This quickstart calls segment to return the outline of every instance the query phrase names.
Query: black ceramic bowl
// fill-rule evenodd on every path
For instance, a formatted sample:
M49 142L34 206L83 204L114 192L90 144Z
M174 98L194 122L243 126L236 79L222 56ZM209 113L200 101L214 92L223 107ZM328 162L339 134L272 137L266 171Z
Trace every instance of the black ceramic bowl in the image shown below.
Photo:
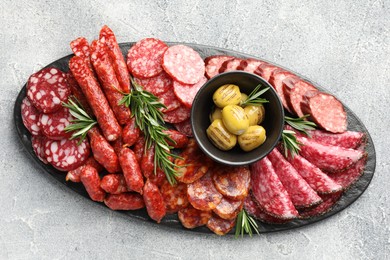
M232 71L217 75L204 84L197 94L193 102L191 113L191 123L194 136L198 144L205 154L215 161L223 164L235 166L251 164L265 157L277 144L281 136L284 124L284 112L282 104L277 94L269 83L262 78L254 74L241 71ZM214 104L212 98L215 91L224 84L234 84L239 86L241 92L249 95L256 86L261 84L261 89L271 87L261 97L266 99L270 102L264 104L265 110L265 119L261 125L265 128L267 137L265 142L257 148L249 152L243 151L238 145L229 151L223 151L214 146L207 136L206 131L210 124L209 115L213 108Z

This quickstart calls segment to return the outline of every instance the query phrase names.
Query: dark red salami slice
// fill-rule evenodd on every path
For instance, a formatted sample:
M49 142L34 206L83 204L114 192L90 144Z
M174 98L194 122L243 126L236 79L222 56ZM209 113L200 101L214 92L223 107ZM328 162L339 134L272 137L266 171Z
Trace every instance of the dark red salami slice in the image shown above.
M50 67L37 72L30 76L27 83L27 96L33 105L41 112L46 113L50 113L54 112L58 110L62 107L62 102L66 102L71 92L66 81L66 76L63 72L56 68Z
M188 119L184 121L179 123L174 124L174 127L180 132L184 134L188 137L193 137L193 134L191 125L191 121L192 120Z
M291 112L289 107L285 96L284 95L283 86L283 82L285 79L293 77L293 78L296 77L293 73L286 71L282 69L276 69L272 74L269 80L269 82L274 88L279 96L284 108Z
M110 194L120 194L129 191L127 187L125 177L121 174L106 174L102 179L100 185L103 190Z
M135 210L140 209L145 207L145 204L143 198L140 194L136 193L131 193L127 192L129 193L113 194L108 194L104 200L105 205L111 209L114 210Z
M317 89L312 85L303 80L300 79L296 77L289 77L283 81L283 92L290 112L295 114L296 116L301 117L304 115L301 109L301 102L303 98L303 97L307 91L316 91Z
M243 200L231 200L226 198L222 198L221 202L219 203L215 209L213 209L213 212L221 218L226 219L235 219L241 210L243 206Z
M169 75L163 71L159 74L153 77L149 78L141 79L143 78L134 78L134 79L138 84L142 86L143 90L147 91L151 93L156 96L162 95L170 89L172 88L173 84L173 82Z
M296 136L298 141L302 144L301 146L300 155L301 155L313 164L322 170L329 172L341 171L350 167L358 161L364 155L364 151L345 148L337 146L324 145L302 136Z
M226 197L235 200L241 200L245 198L248 194L250 185L250 172L247 166L234 167L230 167L222 165L215 165L212 171L212 177L214 185L219 192Z
M234 228L236 221L235 219L226 220L214 215L209 220L206 225L211 231L218 235L224 235L228 233Z
M41 131L40 127L39 126L39 119L40 113L31 103L27 97L25 97L22 102L21 109L21 114L22 120L24 125L31 134L36 136L40 135Z
M183 183L178 183L174 185L171 185L166 179L161 186L160 189L162 196L163 196L166 207L167 213L170 214L175 213L182 209L186 208L189 204L189 202L187 196L187 185Z
M146 181L145 185L143 189L143 197L147 211L149 216L158 223L160 223L161 219L166 215L166 209L163 196L162 195L157 186L149 181Z
M129 49L127 56L127 65L130 72L133 76L143 78L148 78L153 77L157 75L163 71L162 65L163 55L166 51L168 47L164 42L158 39L152 38L145 38L138 42Z
M100 187L100 178L98 173L96 169L91 166L84 166L81 172L80 179L84 186L88 194L92 200L100 202L103 202L104 199L106 194L104 190Z
M160 102L165 105L166 108L162 108L161 111L164 113L174 110L180 107L181 105L181 103L177 98L172 87L164 93L158 96Z
M223 196L218 192L213 183L210 173L206 173L203 177L192 183L188 184L187 189L188 199L191 205L195 208L199 210L206 211L214 210L221 201Z
M181 106L178 108L165 113L163 116L164 121L168 123L179 123L184 121L189 118L191 113L190 109L189 109L184 106Z
M191 229L202 226L207 224L208 220L210 219L212 215L212 211L200 211L190 206L187 208L179 210L178 215L178 217L180 221L185 228Z
M260 64L256 70L253 72L263 78L268 82L273 72L274 71L278 69L279 69L279 67L266 63L262 64Z
M277 175L290 196L291 200L296 208L309 207L319 204L322 200L318 195L302 177L296 170L283 156L276 148L267 156L271 162L274 168Z
M310 186L313 189L318 193L323 194L334 193L339 191L343 188L334 181L327 175L319 169L319 168L312 164L304 158L298 155L295 155L294 158L289 157L288 160L294 167L297 171L306 181Z
M205 65L200 55L196 51L191 48L187 46L181 45L176 45L168 48L163 56L163 61L162 65L165 71L175 80L180 82L184 84L194 84L201 80L204 75L205 71Z
M338 99L332 95L326 93L315 91L307 91L304 96L301 103L301 109L303 114L309 114L309 120L313 121L320 127L325 130L335 133L341 133L347 131L347 115L343 105Z
M225 60L227 61L223 62L219 70L219 73L227 72L231 71L238 70L239 67L241 62L242 62L242 59L236 58L234 58L230 60Z
M342 192L338 192L336 193L324 195L320 195L323 201L322 203L313 208L305 209L301 210L300 213L300 217L302 218L306 218L323 215L324 214L330 211L342 195Z
M80 182L80 177L82 169L82 167L86 166L87 165L94 167L98 172L100 172L104 169L103 168L93 157L94 156L90 156L83 165L80 166L75 169L68 172L65 179L67 180L65 181Z
M195 84L191 85L183 84L176 81L174 81L173 86L174 92L176 96L180 101L182 104L188 108L191 108L192 106L193 101L197 93L202 86L207 82L207 78L203 77L200 81Z
M43 163L48 164L48 162L46 159L44 145L46 138L41 136L32 136L31 139L32 146L34 151L36 155Z
M133 146L139 138L141 132L137 125L136 124L135 117L132 117L129 122L129 123L126 124L122 130L122 135L123 145L125 145L127 147Z
M293 204L286 190L276 174L274 169L271 163L267 157L266 157L261 160L251 165L251 180L252 190L254 197L258 202L260 207L268 214L278 218L285 219L293 219L297 217L298 213Z
M66 139L58 140L53 140L47 139L44 143L44 147L46 159L52 166L61 171L68 171L73 170L85 163L88 158L90 154L90 147L88 142L85 138L80 145L77 146L78 140L70 140Z
M222 65L226 60L230 60L234 58L233 56L217 55L215 56L210 56L205 59L205 74L208 79L209 79L219 74L219 70Z
M258 66L266 62L254 59L245 59L247 60L242 60L237 68L238 70L242 70L247 72L254 73Z
M68 138L73 134L70 132L65 132L64 128L71 124L71 120L75 119L70 113L68 108L63 107L59 110L53 113L49 114L41 114L39 118L39 126L42 132L47 138L55 140L60 140L64 138Z

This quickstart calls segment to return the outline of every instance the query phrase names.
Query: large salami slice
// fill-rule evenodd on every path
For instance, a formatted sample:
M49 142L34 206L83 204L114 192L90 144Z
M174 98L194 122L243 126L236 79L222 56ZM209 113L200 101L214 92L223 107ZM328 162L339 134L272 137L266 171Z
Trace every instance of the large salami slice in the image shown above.
M261 160L251 165L251 177L252 191L255 198L258 202L260 207L268 214L278 218L285 219L293 219L297 217L298 213L293 204L286 190L275 172L273 167L267 156Z
M283 92L290 112L295 114L296 116L300 117L304 116L304 114L301 109L301 102L303 98L303 97L307 91L316 91L317 89L312 85L303 80L296 77L292 77L285 79L283 82Z
M44 145L46 138L41 136L32 136L31 139L32 146L34 151L36 155L43 163L48 164L48 162L46 159Z
M302 177L296 170L283 156L277 149L275 149L267 156L271 162L274 168L277 175L290 196L291 200L296 208L309 207L318 204L322 201L318 195Z
M254 59L244 59L246 60L242 60L237 68L238 70L242 70L247 72L254 73L258 66L265 63L266 62Z
M113 194L108 194L104 200L105 205L111 209L114 210L135 210L140 209L145 207L145 204L143 198L140 194L136 193L132 193L128 192L129 193Z
M174 92L176 96L180 101L182 104L188 108L191 108L192 106L193 101L197 93L202 86L207 82L207 78L203 77L202 79L195 84L192 85L184 84L174 81L173 86Z
M163 54L167 51L168 47L164 42L158 39L152 38L145 38L138 42L129 49L127 56L127 65L129 70L133 76L143 78L148 78L153 77L157 75L163 71L162 65Z
M59 110L53 113L49 114L41 114L39 118L39 125L43 134L50 139L57 140L70 137L71 133L64 130L71 122L74 118L70 113L68 108L63 107Z
M242 62L242 59L236 58L234 58L230 60L225 60L227 61L223 62L219 70L219 73L227 72L231 71L238 70L239 67L241 62Z
M189 202L187 196L187 185L183 183L178 183L174 185L171 185L166 179L161 186L160 189L162 195L166 206L166 210L168 214L176 213L177 212L182 209L186 208L189 204Z
M342 192L338 192L332 194L320 195L323 201L322 203L318 205L313 208L304 209L300 211L300 217L302 218L306 218L323 215L324 214L330 211L342 195Z
M143 90L147 91L151 93L156 96L162 95L170 89L172 88L173 84L173 82L169 75L163 71L159 74L153 77L147 78L134 78L135 82L142 86Z
M22 102L21 109L21 117L24 125L31 134L36 136L40 135L41 130L39 126L39 119L40 113L31 103L27 97L25 97Z
M192 120L188 119L184 121L179 123L174 124L174 126L176 129L178 131L184 134L188 137L193 137L193 134L191 125L191 121Z
M210 79L211 78L219 74L219 70L222 65L226 60L230 60L234 58L233 56L220 55L216 55L214 56L210 56L205 59L205 71L206 77Z
M205 71L205 66L203 61L200 55L196 51L191 48L187 46L181 45L176 45L168 48L163 56L163 61L162 65L165 71L174 79L184 84L194 84L201 80L204 75Z
M231 220L224 219L214 215L208 221L206 226L217 235L224 235L228 233L234 228L236 221L235 219L229 219Z
M221 218L226 219L235 219L241 210L243 206L243 200L231 200L223 197L221 201L213 211L213 212Z
M164 200L162 195L157 186L149 181L146 181L145 185L143 189L143 196L146 208L149 216L158 223L160 222L162 218L166 215L166 210Z
M184 121L189 118L190 118L191 110L182 105L176 109L170 111L163 114L163 118L165 122L170 123L179 123Z
M178 108L182 105L180 101L177 98L172 87L164 93L158 96L159 100L160 103L164 104L166 108L161 108L161 111L164 113L174 110Z
M286 98L284 94L283 87L283 81L288 78L292 78L296 77L293 73L286 71L283 69L276 69L272 74L269 80L269 83L273 86L277 93L283 105L283 107L291 112L287 102Z
M182 225L186 228L191 229L202 226L207 224L212 215L212 211L201 211L189 206L188 208L182 209L178 211L178 217Z
M50 67L37 72L30 76L27 83L27 96L33 105L41 112L46 113L50 113L54 112L58 110L62 107L62 102L66 102L71 92L66 81L66 76L63 72L56 68Z
M275 70L279 69L279 67L267 63L261 64L260 64L256 70L253 72L263 78L268 82L272 74Z

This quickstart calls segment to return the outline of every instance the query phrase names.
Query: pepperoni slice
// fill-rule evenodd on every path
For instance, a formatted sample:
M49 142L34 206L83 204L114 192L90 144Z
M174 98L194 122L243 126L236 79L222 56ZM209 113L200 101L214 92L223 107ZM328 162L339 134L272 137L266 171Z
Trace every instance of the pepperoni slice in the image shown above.
M32 136L31 139L32 146L34 151L36 155L43 163L48 164L48 162L46 159L45 151L44 147L44 143L46 139L45 137L39 136Z
M180 107L176 109L165 113L163 116L164 121L168 123L179 123L184 121L189 118L191 113L190 109L189 109L184 106L180 106Z
M250 184L250 173L249 168L245 166L235 167L231 167L220 165L216 165L213 169L212 179L215 186L220 193L229 198L235 200L240 200L244 199L247 195L249 190Z
M145 38L138 42L129 49L127 56L127 65L129 70L134 77L147 78L153 77L164 71L161 65L162 63L163 54L165 53L168 47L164 42L158 39L152 38Z
M65 132L64 128L69 125L74 118L70 113L68 108L63 107L63 108L53 113L49 114L41 114L39 118L39 125L41 129L43 134L50 139L56 140L60 140L64 138L68 138L73 134L70 132Z
M179 123L174 124L174 127L180 132L184 134L188 137L193 137L193 134L191 125L191 121L192 120L188 119L184 121Z
M216 55L214 56L210 56L205 59L205 71L206 77L210 79L211 78L219 74L219 70L221 66L226 60L230 60L234 58L233 56L220 55Z
M161 219L166 215L166 210L164 200L162 195L157 186L149 181L146 181L145 185L143 189L143 197L147 211L149 216L158 223L160 223Z
M202 86L207 82L207 78L203 77L200 81L195 84L191 85L185 84L179 83L181 82L174 81L173 85L173 89L176 96L180 101L182 104L188 108L191 108L192 106L193 101L197 93Z
M212 215L211 211L201 211L189 206L188 208L182 209L178 211L178 217L180 221L185 228L191 229L202 226L207 224Z
M224 62L222 64L219 70L219 73L227 72L231 71L238 70L238 66L239 68L241 61L242 63L242 59L237 58L233 58L235 59L227 60Z
M161 111L164 113L174 110L180 107L181 105L180 101L177 98L173 90L173 88L170 88L164 93L158 96L159 100L160 103L164 104L166 108L162 108Z
M194 84L201 80L204 75L205 71L205 66L203 61L200 55L196 51L191 48L187 46L181 45L176 45L168 48L163 56L163 61L162 65L165 71L174 79L184 84Z
M213 212L221 218L226 219L235 219L241 210L243 206L243 201L241 200L236 201L225 198L222 198L221 202L219 203L215 209L213 209Z
M207 223L207 225L206 226L213 232L218 235L224 235L228 233L234 228L236 221L235 219L228 220L221 218L217 216L212 216Z
M40 113L31 103L27 97L25 97L22 102L21 109L21 114L22 120L24 125L31 134L36 136L40 135L41 130L39 126L39 119Z
M145 207L145 204L141 195L137 193L123 193L119 194L108 194L104 200L105 205L111 209L114 210L135 210L140 209Z
M162 196L163 196L166 207L167 213L170 214L175 213L182 209L186 208L189 204L187 196L187 185L183 183L178 183L174 185L171 185L166 179L161 186L160 189Z
M27 96L33 105L41 112L46 113L50 113L54 112L58 110L62 107L62 102L66 102L71 91L67 84L66 80L66 76L63 72L58 69L53 67L42 69L42 70L30 76L27 83Z
M163 71L159 74L153 77L149 78L141 79L143 78L134 78L134 80L144 88L142 89L151 93L156 96L162 95L163 94L173 87L173 82L169 75Z

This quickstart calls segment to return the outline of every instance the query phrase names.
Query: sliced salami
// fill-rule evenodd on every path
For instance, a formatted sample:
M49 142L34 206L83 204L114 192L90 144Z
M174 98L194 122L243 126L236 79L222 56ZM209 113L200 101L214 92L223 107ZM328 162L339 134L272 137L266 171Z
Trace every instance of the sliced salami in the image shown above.
M315 91L317 90L314 86L303 80L296 77L289 77L283 81L283 92L290 112L295 114L296 116L300 117L304 116L304 114L301 109L301 102L303 98L303 97L307 91Z
M189 202L187 196L187 185L183 183L178 183L174 185L171 185L166 179L161 186L160 190L165 202L166 210L168 214L172 214L177 212L182 209L186 208L189 204Z
M162 95L172 88L173 84L171 77L168 74L164 72L164 71L154 77L142 79L144 78L134 78L135 82L142 86L143 90L147 91L151 93L156 96Z
M27 83L27 96L33 105L41 112L46 113L50 113L54 112L58 110L62 107L62 102L66 102L71 92L66 81L66 76L63 72L58 69L53 67L49 67L37 72L30 76Z
M191 121L192 120L188 119L184 121L179 123L174 124L174 127L180 132L184 134L188 137L193 137L193 134L191 125Z
M176 45L168 48L165 52L163 56L163 61L162 65L165 71L174 79L184 84L194 84L201 80L204 75L205 71L205 65L200 55L196 51L191 48L187 46L181 45Z
M223 197L221 201L213 211L213 212L221 218L226 219L235 219L241 210L243 206L243 200L231 200Z
M222 165L216 165L212 170L212 177L214 185L219 192L223 195L231 199L236 200L241 200L245 198L248 194L249 189L250 185L250 172L247 166L234 167L230 167Z
M296 77L293 73L286 71L283 69L276 69L272 74L269 80L269 83L273 86L277 93L282 103L284 108L291 112L289 107L285 96L284 97L283 85L283 81L288 78L292 77Z
M130 72L133 76L143 78L148 78L153 77L157 75L163 71L162 65L163 55L166 51L168 47L164 42L158 39L152 38L145 38L138 42L129 49L127 56L127 65Z
M310 207L317 204L321 203L321 199L318 195L295 169L283 156L276 148L267 156L271 162L274 168L277 175L290 196L291 200L296 208Z
M164 121L168 123L179 123L184 121L189 118L191 113L190 109L186 108L186 107L182 105L176 109L165 113L163 116Z
M178 217L180 221L185 228L191 229L202 226L207 224L212 215L212 211L200 211L190 206L186 208L178 211Z
M31 139L32 146L34 151L36 155L43 163L48 164L48 162L46 159L45 150L44 145L46 138L41 136L32 136Z
M231 71L238 70L239 67L241 62L242 62L242 59L236 58L234 58L230 60L225 60L227 61L223 62L219 70L219 73L227 72Z
M39 126L39 121L40 113L31 103L27 97L25 97L22 102L21 109L21 114L22 120L24 125L27 129L33 136L37 136L41 134L41 130Z
M229 219L231 220L224 219L214 215L208 221L206 226L213 232L218 235L224 235L228 233L234 228L236 221L235 219Z
M343 105L337 98L332 95L326 93L315 91L307 91L304 96L301 103L301 109L303 114L310 114L309 119L314 122L320 127L325 130L335 133L341 133L347 131L347 115Z
M251 165L251 178L252 190L254 197L258 203L261 208L268 214L281 219L293 219L297 217L298 213L293 204L286 190L275 172L273 167L267 156L261 160Z
M130 191L127 187L125 177L121 174L106 174L102 179L100 185L102 189L106 192L110 194L120 194L125 192Z
M209 211L215 209L222 199L222 196L217 190L214 186L210 173L206 173L203 177L196 181L192 183L188 184L187 189L188 199L191 205L195 208L199 210L205 211Z
M64 138L68 138L73 134L70 132L65 132L64 128L71 124L71 121L75 119L70 113L68 108L64 107L59 110L55 112L50 114L46 114L42 113L39 118L39 122L38 123L40 127L42 132L47 138L55 140L60 140Z
M237 68L237 70L241 70L252 73L256 70L258 66L266 62L254 59L244 59L246 60L242 60Z
M267 63L261 64L260 64L256 70L253 72L263 78L268 82L272 74L275 70L279 69L279 67Z
M83 167L81 172L80 179L86 190L88 194L93 201L103 202L104 199L106 194L104 190L100 187L100 178L98 173L96 169L91 166L87 166Z
M205 74L208 79L209 79L219 74L219 70L222 65L226 60L230 60L234 58L233 56L220 55L216 55L214 56L210 56L205 59Z
M90 156L85 162L84 164L80 166L73 170L69 171L68 172L65 179L67 180L65 181L80 182L80 177L82 169L82 167L83 167L87 165L94 167L98 172L100 172L104 169L103 168L93 157L94 156Z
M129 193L113 194L108 194L104 200L105 205L111 209L114 210L135 210L140 209L145 207L145 204L143 198L140 194L136 193L131 193L127 192Z
M338 192L336 193L324 195L320 195L323 201L322 203L313 208L305 209L301 210L300 213L300 217L302 218L306 218L323 215L324 214L330 211L342 195L342 192Z
M181 105L181 103L177 98L172 87L164 93L158 96L159 100L160 103L164 104L166 108L161 108L161 111L164 113L174 110L180 107Z
M158 224L166 214L166 209L163 196L162 195L157 186L149 181L146 181L145 185L143 189L143 197L148 214L152 220L153 218Z
M176 96L180 101L182 104L188 108L191 108L192 106L193 101L197 93L202 86L207 82L207 78L203 77L200 81L195 84L191 85L185 84L179 83L181 82L174 81L173 86L174 92Z

